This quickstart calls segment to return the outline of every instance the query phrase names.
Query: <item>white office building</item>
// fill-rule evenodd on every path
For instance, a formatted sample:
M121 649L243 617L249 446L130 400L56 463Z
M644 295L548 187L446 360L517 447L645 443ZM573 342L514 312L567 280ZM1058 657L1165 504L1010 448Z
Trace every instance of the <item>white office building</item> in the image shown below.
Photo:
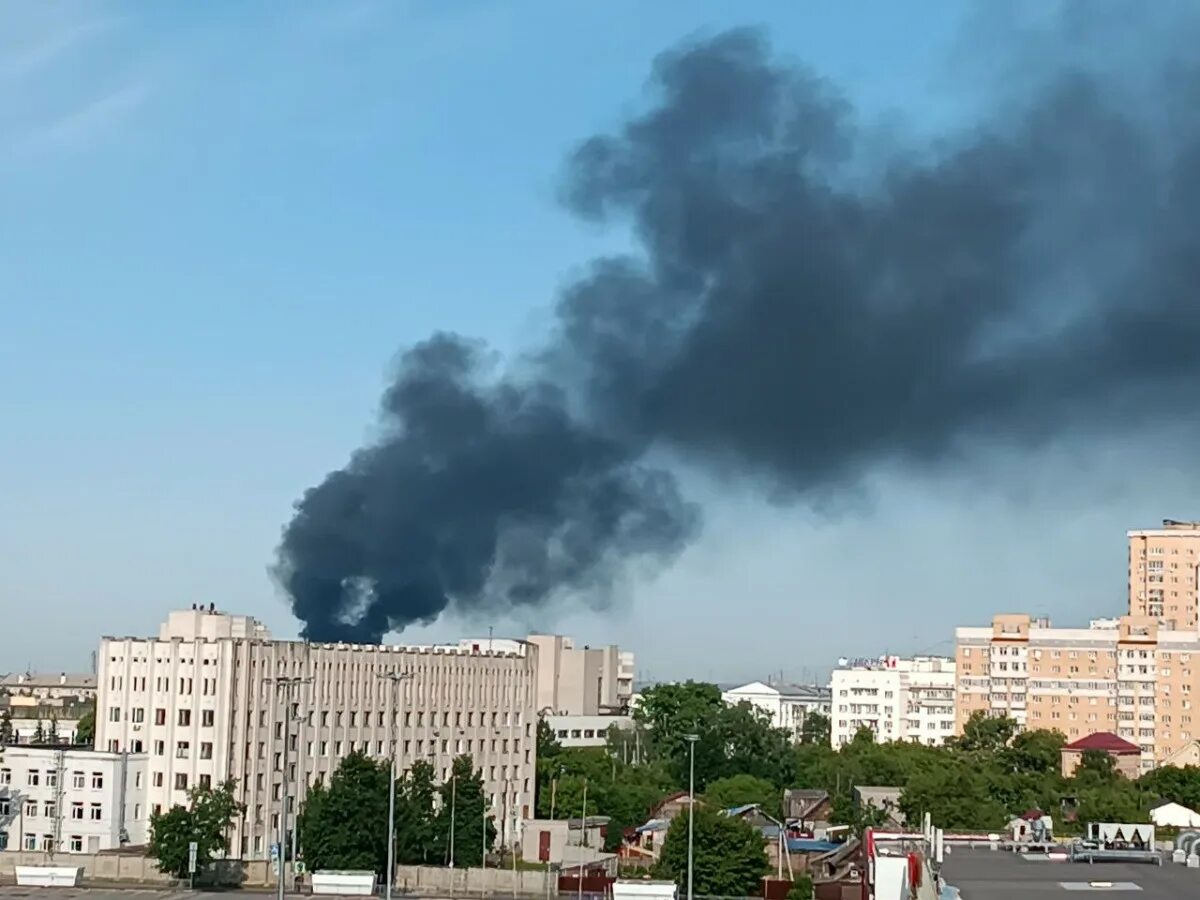
M308 787L318 776L328 780L342 758L356 750L384 759L394 752L401 772L418 759L430 761L440 779L448 779L453 758L467 753L481 772L506 845L519 838L519 827L508 823L529 817L533 805L536 745L535 684L537 653L375 645L327 644L272 640L263 625L248 617L222 614L210 608L171 612L157 638L105 637L100 644L96 747L149 754L147 800L151 811L185 803L189 787L232 780L246 812L233 830L230 853L247 858L267 858L276 832L283 794L281 772L286 769L290 786L289 826ZM286 688L279 679L300 679Z
M806 718L814 712L828 716L831 711L831 696L829 687L767 682L753 682L722 691L723 701L731 706L745 701L767 713L775 727L785 729L796 739L800 737Z
M610 728L631 729L635 726L631 716L610 715L588 716L560 715L548 715L543 717L559 744L565 748L602 748L606 746Z
M902 740L936 746L955 733L955 664L953 660L940 657L903 658L888 656L875 659L840 660L831 677L832 708L831 719L831 742L835 748L845 746L861 728L868 728L879 742Z
M148 814L145 803L148 757L144 754L109 753L77 748L10 746L3 747L0 757L0 849L71 853L94 853L127 845L144 845L148 838Z

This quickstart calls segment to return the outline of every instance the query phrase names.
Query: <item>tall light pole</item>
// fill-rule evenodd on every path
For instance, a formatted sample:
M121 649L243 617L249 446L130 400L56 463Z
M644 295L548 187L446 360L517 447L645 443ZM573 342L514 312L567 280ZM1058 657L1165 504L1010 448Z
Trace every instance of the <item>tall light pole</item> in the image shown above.
M396 754L398 742L395 729L397 719L399 715L399 687L402 682L413 677L411 672L386 672L377 676L392 682L388 700L389 711L388 732L390 764L388 815L388 834L386 888L385 900L392 900L392 894L395 864L395 824L394 820L395 800L395 785L397 777L397 765Z
M453 767L452 765L451 776L451 814L449 838L449 866L452 870L454 866L454 851L456 812L456 773L453 772Z
M700 737L696 734L686 734L685 739L689 744L689 789L688 822L687 884L687 900L693 900L694 846L694 776L695 746Z
M284 900L288 829L287 824L289 798L288 757L290 729L288 726L292 717L291 703L292 689L312 680L298 676L281 676L267 680L274 683L279 694L283 699L283 746L281 754L281 802L277 840L277 856L279 868L277 887L277 898Z

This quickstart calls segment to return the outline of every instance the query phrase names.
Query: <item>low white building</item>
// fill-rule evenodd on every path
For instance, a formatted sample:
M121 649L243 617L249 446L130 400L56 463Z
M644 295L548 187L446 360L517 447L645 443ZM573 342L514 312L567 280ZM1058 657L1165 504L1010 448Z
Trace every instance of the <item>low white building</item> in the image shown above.
M939 657L904 658L887 656L876 659L842 659L831 677L832 706L831 723L831 742L834 748L842 747L851 740L860 728L868 728L879 742L905 740L936 746L954 734L955 662L950 659Z
M0 759L0 848L67 853L90 853L147 843L149 812L145 801L148 757L144 754L111 753L81 748L6 746Z
M815 685L800 685L787 683L754 682L722 691L722 699L729 705L747 702L767 713L775 727L787 730L795 740L799 738L806 718L815 711L827 716L831 713L831 696L829 688Z
M547 715L543 717L561 746L565 748L596 747L605 747L608 731L611 727L624 728L633 728L633 720L631 716L608 715Z

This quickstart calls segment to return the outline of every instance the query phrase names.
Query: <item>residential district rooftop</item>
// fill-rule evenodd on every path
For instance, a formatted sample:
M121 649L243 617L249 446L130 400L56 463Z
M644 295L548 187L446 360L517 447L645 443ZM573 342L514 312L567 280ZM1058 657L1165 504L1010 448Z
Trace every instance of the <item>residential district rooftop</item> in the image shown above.
M1168 853L1162 866L1118 862L1089 864L1054 860L980 848L949 847L942 870L945 881L958 889L962 900L1069 900L1074 897L1104 893L1146 900L1177 900L1200 893L1200 872L1172 862Z

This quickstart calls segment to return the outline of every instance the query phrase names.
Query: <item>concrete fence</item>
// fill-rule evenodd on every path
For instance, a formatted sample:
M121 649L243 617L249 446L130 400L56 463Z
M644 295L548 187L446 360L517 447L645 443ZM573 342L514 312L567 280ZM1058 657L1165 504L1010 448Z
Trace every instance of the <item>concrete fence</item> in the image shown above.
M83 881L124 882L165 885L173 884L177 881L173 876L160 872L154 859L128 854L91 854L57 853L52 858L42 852L18 851L2 851L0 855L0 877L10 878L15 877L15 866L64 865L83 868ZM260 886L273 882L268 861L218 860L196 876L196 885L215 886L230 886L241 885Z
M535 870L513 870L506 868L477 868L453 869L438 867L401 865L397 867L394 884L397 890L408 893L432 895L474 895L503 894L522 896L538 896L557 895L557 873Z

